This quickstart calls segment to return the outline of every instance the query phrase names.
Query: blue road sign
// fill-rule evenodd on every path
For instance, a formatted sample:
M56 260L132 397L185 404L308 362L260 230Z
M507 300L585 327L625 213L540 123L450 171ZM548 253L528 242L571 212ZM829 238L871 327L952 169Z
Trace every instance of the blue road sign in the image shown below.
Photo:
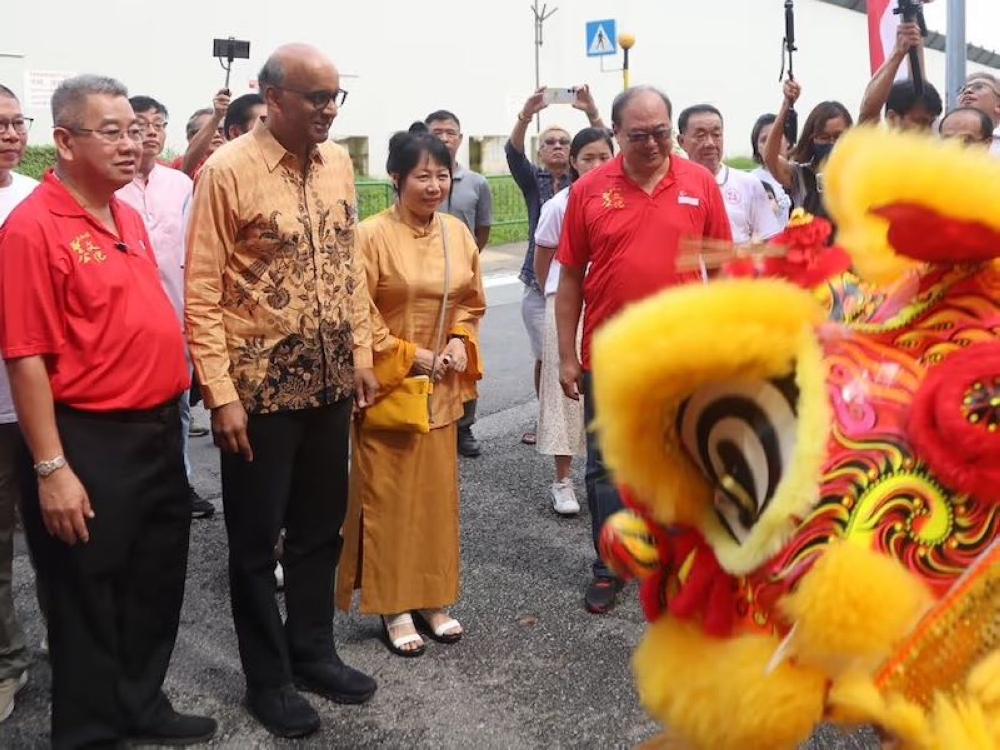
M616 21L612 19L592 21L586 23L586 45L588 57L596 57L614 55L618 52Z

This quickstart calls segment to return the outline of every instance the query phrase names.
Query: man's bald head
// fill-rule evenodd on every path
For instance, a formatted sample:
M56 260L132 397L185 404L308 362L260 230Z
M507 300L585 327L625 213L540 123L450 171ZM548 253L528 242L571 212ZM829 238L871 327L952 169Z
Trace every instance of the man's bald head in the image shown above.
M280 46L268 59L257 78L267 109L266 126L284 147L294 153L304 155L312 146L326 141L333 121L347 93L340 89L340 77L336 67L324 53L310 45L296 43Z
M319 76L325 77L336 76L339 82L339 74L334 64L322 51L311 45L300 43L291 43L282 46L275 50L265 63L258 76L258 83L262 97L267 97L267 87L287 87L295 89L305 85L309 79Z

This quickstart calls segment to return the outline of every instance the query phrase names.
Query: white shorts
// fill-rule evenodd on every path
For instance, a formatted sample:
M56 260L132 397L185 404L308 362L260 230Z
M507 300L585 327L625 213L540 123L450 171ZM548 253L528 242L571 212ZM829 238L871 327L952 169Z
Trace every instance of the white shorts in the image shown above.
M533 355L536 361L541 361L543 357L545 322L545 296L532 287L526 285L522 299L522 317L529 339Z

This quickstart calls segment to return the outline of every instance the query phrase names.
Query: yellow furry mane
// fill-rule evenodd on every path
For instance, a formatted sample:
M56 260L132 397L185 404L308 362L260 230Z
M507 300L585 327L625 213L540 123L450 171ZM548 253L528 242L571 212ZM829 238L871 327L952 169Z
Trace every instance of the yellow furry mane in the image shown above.
M860 275L868 281L883 284L893 281L908 270L918 267L919 263L896 253L887 240L888 223L871 213L871 209L894 203L909 203L921 205L954 219L980 222L1000 232L1000 161L988 158L980 151L926 136L859 126L851 130L839 141L824 171L824 199L838 229L836 243L849 252Z
M710 542L722 566L733 575L750 572L779 551L816 501L831 411L825 389L825 370L814 330L825 314L813 295L783 281L725 280L706 285L692 285L669 290L627 309L598 333L592 346L597 423L606 460L618 481L627 485L660 523L698 527ZM743 544L736 542L716 515L713 503L714 489L685 451L674 423L681 404L704 384L730 379L759 380L788 376L794 369L800 393L796 453L769 505Z

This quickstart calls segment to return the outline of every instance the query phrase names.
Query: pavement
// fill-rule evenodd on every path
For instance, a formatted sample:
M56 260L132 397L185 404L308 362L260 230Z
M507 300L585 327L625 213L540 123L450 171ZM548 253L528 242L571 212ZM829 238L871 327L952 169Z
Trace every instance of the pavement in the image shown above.
M598 617L585 612L581 599L593 553L587 509L575 519L553 514L548 498L552 464L519 441L523 432L533 428L536 412L527 339L520 320L521 287L516 281L524 244L489 248L481 255L489 306L481 335L488 376L483 383L476 434L484 448L481 459L462 459L462 597L452 611L467 629L462 641L450 647L431 642L425 657L405 660L390 654L381 641L377 618L338 614L334 625L339 653L346 662L375 676L380 686L373 700L364 706L338 706L309 695L324 721L320 732L299 742L277 741L252 720L242 705L244 685L231 618L226 569L227 548L220 496L218 457L209 437L191 440L195 488L218 507L214 518L193 521L185 603L166 690L179 710L210 714L220 722L220 732L210 746L220 748L631 748L659 732L639 706L628 663L644 629L634 584L625 589L612 613ZM28 685L18 694L15 714L0 726L0 748L47 748L50 676L46 658L36 651ZM27 552L19 537L14 564L15 603L30 644L39 644L43 634ZM865 732L847 738L825 729L807 746L816 750L865 750L879 745ZM582 460L576 466L577 493L583 502ZM196 409L195 421L207 425L207 414Z

